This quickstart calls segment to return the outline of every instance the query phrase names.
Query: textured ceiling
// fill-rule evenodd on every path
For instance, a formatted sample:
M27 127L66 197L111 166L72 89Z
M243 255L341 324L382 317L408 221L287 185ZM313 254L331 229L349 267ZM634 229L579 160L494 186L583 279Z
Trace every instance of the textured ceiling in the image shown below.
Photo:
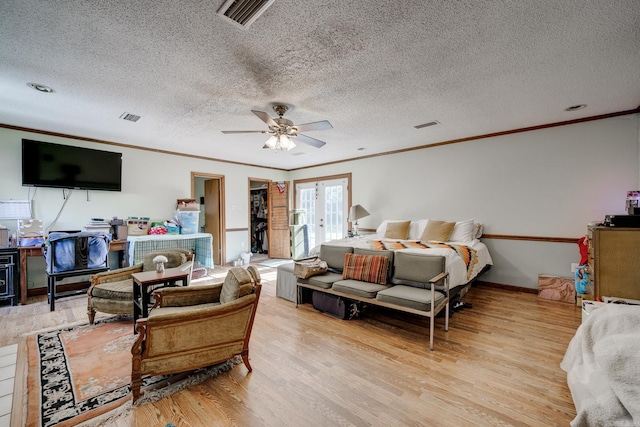
M290 169L477 135L633 109L640 105L640 0L567 0L503 1L276 0L246 31L234 27L215 14L225 0L48 1L28 0L1 0L0 13L0 123L251 164ZM327 143L319 149L301 143L289 152L277 152L261 149L267 137L261 134L223 135L221 130L262 130L267 128L250 110L267 111L273 118L272 103L285 103L291 107L285 117L298 124L327 119L335 128L305 133ZM29 81L54 87L53 94L40 93L26 86ZM118 118L125 112L143 116L136 124ZM574 104L589 104L585 109L569 113L563 109ZM440 125L416 130L414 126L438 119Z

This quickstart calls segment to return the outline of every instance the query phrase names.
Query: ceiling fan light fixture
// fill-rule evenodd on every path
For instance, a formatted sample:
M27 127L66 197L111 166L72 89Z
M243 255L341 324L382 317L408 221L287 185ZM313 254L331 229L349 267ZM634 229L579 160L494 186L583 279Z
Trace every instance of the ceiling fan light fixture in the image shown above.
M295 147L295 145L291 139L285 135L283 135L280 139L281 147L286 150L289 150Z
M274 135L270 137L263 147L264 148L268 148L272 149L276 151L288 151L296 146L294 142L286 135L282 134L283 135Z
M277 151L290 150L296 146L292 139L297 139L301 142L317 148L323 147L326 143L299 132L303 132L330 129L334 127L326 120L296 125L291 121L281 116L288 110L287 106L278 104L272 108L278 113L278 118L271 118L266 112L255 110L250 111L254 114L268 126L268 131L262 131L253 130L247 131L221 131L226 134L245 133L259 133L271 135L271 138L264 144L263 148L269 148Z
M267 141L263 147L264 148L275 149L277 140L276 136L271 136L268 141Z

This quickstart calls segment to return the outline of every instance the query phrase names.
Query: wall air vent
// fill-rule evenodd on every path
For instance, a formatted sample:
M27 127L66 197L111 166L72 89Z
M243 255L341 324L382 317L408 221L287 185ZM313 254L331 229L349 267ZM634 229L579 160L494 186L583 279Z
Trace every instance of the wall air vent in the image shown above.
M136 122L142 117L140 116L125 112L120 117L121 119L130 121L135 122Z
M239 28L246 29L276 0L227 0L216 13L226 21Z
M436 120L434 120L434 121L426 123L419 125L414 126L414 128L419 129L426 127L432 126L440 124L440 122Z

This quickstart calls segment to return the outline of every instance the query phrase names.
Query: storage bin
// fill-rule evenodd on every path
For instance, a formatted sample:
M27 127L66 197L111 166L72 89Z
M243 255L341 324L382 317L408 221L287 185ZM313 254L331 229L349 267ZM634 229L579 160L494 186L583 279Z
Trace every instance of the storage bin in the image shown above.
M126 220L127 226L127 234L133 236L144 235L148 234L149 220L148 218L136 218L132 217Z
M179 211L179 217L181 225L180 234L193 234L198 232L199 226L199 216L200 210L196 211Z
M166 226L167 230L167 234L171 235L175 235L180 233L180 229L178 225L174 224L167 224Z

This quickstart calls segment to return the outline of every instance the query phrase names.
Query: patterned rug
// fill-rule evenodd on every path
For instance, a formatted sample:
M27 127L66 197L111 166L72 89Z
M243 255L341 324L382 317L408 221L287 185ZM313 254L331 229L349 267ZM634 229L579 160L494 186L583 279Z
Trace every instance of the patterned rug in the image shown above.
M96 425L103 425L108 417L125 411L131 406L130 387L131 363L131 347L135 339L131 317L114 317L94 324L70 327L31 335L27 339L29 372L27 380L28 387L27 404L27 427L73 426L88 420L101 419ZM144 377L143 382L143 394L137 405L161 398L233 367L240 360L234 359L218 365L184 374ZM155 391L147 390L156 387Z

